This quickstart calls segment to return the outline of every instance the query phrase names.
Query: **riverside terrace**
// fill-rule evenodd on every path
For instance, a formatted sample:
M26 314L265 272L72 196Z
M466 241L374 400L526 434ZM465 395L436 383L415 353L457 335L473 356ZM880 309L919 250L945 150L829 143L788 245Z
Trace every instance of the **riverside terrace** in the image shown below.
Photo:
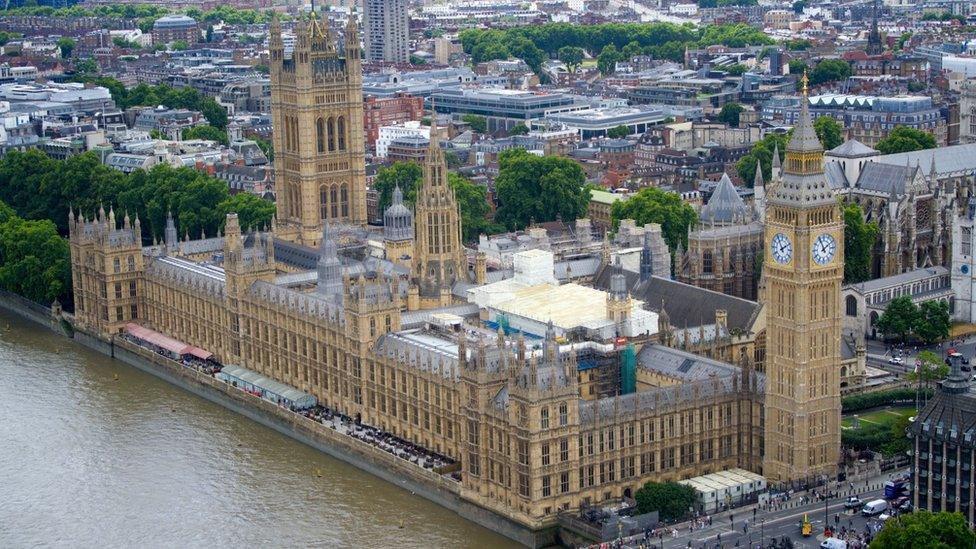
M460 468L449 458L427 450L374 427L364 424L357 418L350 417L318 404L303 409L287 404L281 399L274 400L228 382L228 386L268 400L297 414L328 427L335 431L375 447L424 469L432 470L460 483ZM125 334L123 339L141 347L150 350L164 358L187 368L201 372L221 381L217 374L221 372L223 366L211 360L203 361L185 357L178 359L173 358L172 353L150 342L130 334Z

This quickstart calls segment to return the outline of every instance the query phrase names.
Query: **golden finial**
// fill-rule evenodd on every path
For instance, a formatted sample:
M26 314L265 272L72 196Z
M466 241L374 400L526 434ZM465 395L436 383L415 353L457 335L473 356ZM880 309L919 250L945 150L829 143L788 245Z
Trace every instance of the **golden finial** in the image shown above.
M802 77L801 78L802 88L802 92L805 97L808 95L808 86L809 80L806 69L805 69Z

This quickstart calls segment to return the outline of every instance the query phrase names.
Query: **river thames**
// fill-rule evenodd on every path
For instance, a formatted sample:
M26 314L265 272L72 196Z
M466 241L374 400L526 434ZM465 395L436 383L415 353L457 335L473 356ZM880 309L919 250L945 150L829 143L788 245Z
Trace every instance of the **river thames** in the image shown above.
M0 315L0 504L0 547L290 547L515 547L513 543L434 504L157 379L9 315Z

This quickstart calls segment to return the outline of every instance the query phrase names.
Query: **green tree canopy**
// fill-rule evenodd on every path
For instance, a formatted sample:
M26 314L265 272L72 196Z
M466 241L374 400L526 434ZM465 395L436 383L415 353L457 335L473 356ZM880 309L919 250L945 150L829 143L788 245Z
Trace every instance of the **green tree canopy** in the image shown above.
M601 74L606 75L612 74L615 70L615 66L618 61L622 60L622 56L614 44L607 44L601 51L597 57L597 67Z
M233 195L220 202L217 207L218 215L225 219L228 213L237 213L242 231L269 229L276 210L275 204L265 199L251 193L242 192Z
M931 382L945 379L949 373L949 366L934 352L927 350L923 350L917 354L918 370L907 373L906 378L912 381L920 380L927 385Z
M936 144L935 140L931 133L921 130L899 125L890 132L887 137L880 140L875 148L883 154L890 154L935 148Z
M184 129L181 137L185 140L197 139L215 141L226 146L229 142L227 132L209 125L201 125Z
M76 79L88 82L108 88L117 106L124 110L134 106L156 106L161 105L171 108L179 108L198 111L205 117L210 125L224 131L228 122L226 110L212 98L204 96L192 87L187 87L178 89L165 85L152 86L144 83L139 84L131 88L126 88L120 81L107 77L95 77L90 75L82 74Z
M852 70L849 63L840 59L826 59L817 64L815 68L809 73L810 85L817 85L829 82L844 80L851 76Z
M536 156L520 148L505 151L499 155L499 173L495 183L497 207L495 220L512 230L526 227L532 222L552 221L558 217L567 222L571 222L585 214L589 201L589 193L584 190L585 176L579 164L568 158L552 156Z
M479 133L487 133L487 119L483 116L471 114L465 114L461 116L461 120L466 123L469 124L472 130Z
M737 128L739 126L740 116L744 108L741 104L732 102L724 105L723 106L718 116L719 121L731 127Z
M887 337L897 337L904 341L911 332L917 323L918 309L912 300L910 296L900 296L889 302L885 310L878 320L875 327Z
M54 223L48 220L24 220L16 216L9 206L0 204L0 287L36 302L47 304L58 298L65 302L69 297L71 285L69 245L66 240L60 236Z
M67 59L71 57L73 51L76 46L76 41L69 37L62 37L57 41L57 45L60 51L61 56L63 59Z
M862 209L857 204L849 203L844 208L845 233L844 254L845 283L855 283L867 281L871 278L871 266L872 252L880 230L876 222L864 223Z
M625 138L631 134L630 128L624 125L620 125L607 130L606 134L608 138L616 139L620 139Z
M462 225L463 238L467 241L475 240L479 234L488 234L501 231L501 227L487 219L491 210L487 201L487 189L453 172L448 172L448 181L454 191L459 207ZM379 194L379 211L385 210L392 201L392 193L395 187L399 186L403 194L405 203L412 206L416 201L416 195L423 178L423 172L421 166L413 162L397 162L392 165L380 169L374 182L374 188Z
M726 72L731 75L736 76L740 76L748 71L748 67L745 64L737 63L721 68Z
M830 116L820 116L815 119L814 126L817 135L821 142L824 149L829 150L840 146L844 141L844 130L840 123Z
M656 511L659 513L659 519L664 522L676 520L685 516L693 509L698 500L698 495L694 487L671 481L662 483L654 482L648 482L635 493L635 499L637 503L637 509L640 514Z
M514 126L511 130L508 131L509 135L525 135L529 133L529 128L523 123L519 123Z
M789 74L798 76L801 75L808 70L808 66L806 62L802 60L797 59L793 59L788 62Z
M935 301L928 301L921 303L914 332L924 343L931 344L948 338L951 325L948 303L944 301L939 300Z
M558 50L558 59L561 61L573 72L582 64L585 54L585 52L582 48L574 46L564 46Z
M910 513L903 514L888 520L870 545L870 549L900 549L910 547L924 547L928 549L952 549L973 547L976 542L976 532L969 528L966 518L960 513L941 512L937 513L921 510Z
M771 179L773 152L778 147L781 163L785 157L785 152L789 139L789 135L773 134L767 134L763 139L753 145L749 153L741 158L736 164L736 169L741 179L749 185L752 185L755 179L755 173L758 160L761 165L764 181L769 182Z
M645 187L628 199L616 202L610 207L614 230L619 226L620 219L633 219L639 227L649 223L661 223L663 236L672 253L680 242L686 246L688 228L693 225L696 219L695 210L676 193L664 191L655 187Z

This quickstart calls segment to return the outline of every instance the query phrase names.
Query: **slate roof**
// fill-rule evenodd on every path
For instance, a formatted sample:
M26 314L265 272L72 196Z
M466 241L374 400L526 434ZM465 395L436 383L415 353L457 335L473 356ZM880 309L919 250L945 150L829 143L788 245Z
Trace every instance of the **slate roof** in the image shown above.
M968 448L976 447L976 395L973 391L967 375L960 372L953 372L948 379L941 381L933 398L919 414L909 428L911 433L924 439L933 439Z
M891 195L893 190L896 196L904 195L911 181L913 181L919 168L915 165L901 165L875 162L868 162L862 169L855 188Z
M723 309L727 311L728 330L746 332L751 330L762 305L756 302L655 276L641 284L638 273L622 271L634 298L645 302L647 307L659 312L662 302L674 329L683 329L685 325L691 327L714 324L716 309ZM593 287L609 291L611 275L616 271L613 267L602 266L594 278Z
M850 139L837 147L828 151L829 155L848 158L856 158L870 156L879 154L879 151L868 146L855 139Z
M976 171L976 143L971 144L957 145L945 147L879 156L875 162L901 166L910 165L919 165L925 167L926 173L931 165L933 158L935 159L936 170L939 175L956 174L970 174Z
M644 345L636 357L636 363L638 367L659 372L665 375L685 381L696 381L710 379L714 377L725 377L730 376L739 371L737 367L688 352L656 344Z

